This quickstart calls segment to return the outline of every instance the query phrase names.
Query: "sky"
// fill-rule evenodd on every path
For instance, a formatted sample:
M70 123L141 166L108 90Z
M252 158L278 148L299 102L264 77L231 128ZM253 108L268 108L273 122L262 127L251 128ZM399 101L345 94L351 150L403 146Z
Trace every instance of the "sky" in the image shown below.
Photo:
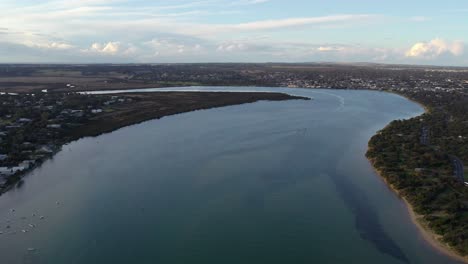
M0 63L178 63L211 62L362 62L468 66L468 1L460 0L437 1L433 0L326 0L200 0L196 1L174 0L0 0Z

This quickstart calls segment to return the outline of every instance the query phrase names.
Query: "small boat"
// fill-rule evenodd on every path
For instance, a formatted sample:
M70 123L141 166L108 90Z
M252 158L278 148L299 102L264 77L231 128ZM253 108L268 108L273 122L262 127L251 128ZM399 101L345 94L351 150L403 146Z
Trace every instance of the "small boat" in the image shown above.
M37 249L33 248L29 248L26 250L31 251L35 251Z

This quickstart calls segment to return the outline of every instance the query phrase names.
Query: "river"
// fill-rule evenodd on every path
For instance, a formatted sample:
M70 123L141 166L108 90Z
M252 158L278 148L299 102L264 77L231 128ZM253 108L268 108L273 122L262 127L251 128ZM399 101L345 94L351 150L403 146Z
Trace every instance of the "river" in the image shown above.
M394 94L371 91L320 90L274 88L191 87L165 90L240 91L271 91L311 97L311 101L298 100L278 102L259 102L180 114L131 126L94 138L84 138L66 145L58 154L25 177L23 184L0 197L0 263L25 263L53 264L92 263L230 264L249 263L261 264L284 263L456 263L431 247L422 237L411 221L404 204L375 173L364 155L369 138L392 120L413 117L424 112L420 106Z

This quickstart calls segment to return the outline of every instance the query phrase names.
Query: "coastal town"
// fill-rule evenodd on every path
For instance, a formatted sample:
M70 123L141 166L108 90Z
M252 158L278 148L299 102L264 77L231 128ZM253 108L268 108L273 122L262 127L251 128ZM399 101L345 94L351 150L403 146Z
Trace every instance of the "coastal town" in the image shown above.
M104 90L192 86L257 86L276 87L338 89L361 89L410 92L422 91L467 93L468 85L468 69L459 67L444 67L368 64L344 64L313 63L309 64L166 64L144 65L120 65L116 64L106 65L4 65L0 66L0 92L35 92L46 89L50 92L73 92L91 90Z
M50 94L46 93L28 94L11 94L5 93L0 95L0 190L16 180L18 175L33 168L52 155L60 149L61 145L70 139L70 131L105 111L112 111L111 107L118 104L130 103L132 99L126 99L116 96L91 96L76 94Z

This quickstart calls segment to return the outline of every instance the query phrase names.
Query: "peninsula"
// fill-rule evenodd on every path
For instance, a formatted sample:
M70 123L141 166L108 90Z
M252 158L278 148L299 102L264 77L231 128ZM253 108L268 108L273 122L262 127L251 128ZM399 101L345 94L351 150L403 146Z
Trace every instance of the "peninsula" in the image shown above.
M60 149L62 145L82 137L95 136L137 123L166 116L197 110L256 102L261 100L278 101L296 99L310 99L280 93L242 92L175 92L153 93L132 93L113 95L93 95L61 92L51 93L34 93L0 94L0 145L1 149L0 158L0 194L11 188L20 181L23 175L40 164Z

